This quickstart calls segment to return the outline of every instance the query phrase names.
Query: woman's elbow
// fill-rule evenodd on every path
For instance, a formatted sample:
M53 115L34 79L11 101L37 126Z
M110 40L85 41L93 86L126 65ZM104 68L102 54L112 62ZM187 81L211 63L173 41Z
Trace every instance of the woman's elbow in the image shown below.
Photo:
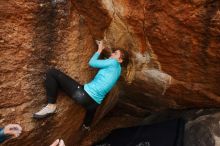
M90 65L88 66L92 66L92 62L90 60L88 64Z
M90 65L88 66L94 67L94 63L91 61L90 60L88 64Z

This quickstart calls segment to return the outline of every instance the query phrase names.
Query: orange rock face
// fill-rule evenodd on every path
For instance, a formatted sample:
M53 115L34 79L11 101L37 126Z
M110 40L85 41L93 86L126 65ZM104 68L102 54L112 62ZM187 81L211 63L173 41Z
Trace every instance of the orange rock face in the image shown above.
M84 115L84 110L63 94L58 100L58 112L56 116L38 122L32 119L32 113L40 109L46 100L43 85L46 70L52 67L58 68L83 84L92 78L96 70L89 68L87 62L96 49L94 39L104 39L108 47L124 47L131 53L131 60L129 65L124 71L120 86L111 93L105 102L105 106L100 108L97 117L101 117L112 108L111 102L116 103L118 88L121 92L120 103L130 106L124 109L140 111L156 111L169 108L179 109L197 107L220 107L220 93L218 89L220 85L220 6L219 0L209 1L198 0L190 1L171 1L165 0L159 1L147 0L99 0L95 1L87 0L51 0L26 1L22 0L0 0L0 7L0 118L0 126L9 123L20 123L24 129L24 133L18 140L6 142L5 145L48 145L57 138L63 138L67 145L72 145Z
M141 106L155 110L166 108L179 108L202 107L210 107L214 106L219 107L220 95L218 88L219 86L220 64L220 42L220 26L219 13L220 3L217 1L204 2L206 1L181 2L177 1L172 2L164 0L162 1L132 1L134 0L124 1L116 0L111 2L111 8L109 2L103 0L107 9L111 12L113 19L112 23L107 31L106 36L107 40L114 40L114 44L124 46L133 52L132 60L132 64L128 72L131 85L127 86L125 90L133 92L126 92L130 102L134 102Z
M63 138L68 146L72 144L72 137L82 122L84 114L84 110L80 106L75 104L72 100L62 94L58 101L58 107L57 116L44 120L37 121L32 119L32 114L41 108L46 101L44 87L44 80L46 70L52 67L58 68L77 80L81 83L89 81L95 72L87 65L89 58L95 50L94 43L86 25L84 21L72 6L71 2L60 3L56 6L53 6L50 1L34 1L17 0L13 1L1 1L0 8L0 33L1 31L0 40L1 55L0 62L1 65L0 70L0 98L0 104L1 126L10 123L17 123L21 124L24 130L23 134L18 141L9 141L4 145L48 145L53 142L56 138Z

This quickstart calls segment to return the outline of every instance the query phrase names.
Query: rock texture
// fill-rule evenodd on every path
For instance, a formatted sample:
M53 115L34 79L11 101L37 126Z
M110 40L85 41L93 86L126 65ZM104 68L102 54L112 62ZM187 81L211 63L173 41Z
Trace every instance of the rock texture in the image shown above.
M141 123L143 125L156 123L161 122L168 120L170 120L176 118L181 118L185 120L184 142L184 146L218 146L220 145L219 140L219 109L192 109L190 110L181 110L183 111L177 110L172 110L174 111L169 110L161 112L156 113L158 114L153 114L144 119Z
M214 113L216 114L205 115L197 118L187 123L185 131L185 146L198 146L196 145L204 146L208 146L206 145L213 146L219 146L220 144L219 122L220 116L219 118L219 113Z
M42 107L46 100L43 85L46 70L52 67L58 68L70 75L81 83L88 81L96 71L91 69L87 64L89 58L94 51L94 43L92 37L84 21L70 2L61 2L58 6L52 5L50 1L27 1L23 0L19 1L16 0L12 1L1 1L0 8L1 38L0 78L1 82L0 88L1 92L0 105L1 125L8 123L20 123L24 129L22 140L10 141L4 145L40 145L44 146L48 145L57 138L63 138L68 146L72 144L72 137L82 122L84 114L84 110L80 106L75 104L69 98L62 94L63 98L59 98L59 108L56 116L46 120L38 121L32 119L32 114ZM70 128L72 124L74 128Z
M123 77L117 87L112 91L98 111L94 123L98 123L97 126L103 125L107 121L114 121L113 127L131 125L132 122L136 122L145 116L148 112L158 111L169 108L174 109L180 109L196 107L220 107L220 93L218 89L220 82L220 4L219 0L173 1L163 0L159 1L145 0L130 0L126 1L120 0L32 0L0 0L0 7L0 118L0 126L9 123L20 123L24 128L24 133L18 140L6 142L5 145L49 145L54 139L62 137L68 145L76 145L73 140L78 137L77 133L84 116L84 109L70 100L66 95L61 93L58 102L59 110L55 116L45 120L36 121L31 118L33 112L41 108L46 99L43 84L46 70L52 67L58 68L83 84L91 79L96 71L87 65L89 59L96 49L94 39L104 39L108 47L124 47L131 53L131 61L128 67L124 69ZM110 118L105 121L98 122L114 105L119 100L114 116L121 115L119 119ZM84 145L88 145L94 140L88 139ZM96 134L103 133L96 130Z
M205 107L215 106L219 106L219 82L220 54L219 49L220 45L219 41L220 37L219 31L220 27L219 13L220 5L219 1L184 1L186 2L175 1L171 2L166 0L160 1L134 1L132 0L126 1L114 0L112 1L102 0L107 9L112 14L113 20L110 26L106 32L106 39L114 46L124 46L133 52L132 63L128 72L128 80L131 84L125 90L133 92L126 92L130 102L136 103L140 106L149 108L152 110L157 110L167 108Z

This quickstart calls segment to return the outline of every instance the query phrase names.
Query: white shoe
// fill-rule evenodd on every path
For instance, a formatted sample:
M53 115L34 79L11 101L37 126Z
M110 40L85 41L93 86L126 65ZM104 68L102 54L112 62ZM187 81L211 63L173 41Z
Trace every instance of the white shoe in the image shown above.
M56 109L56 104L48 104L48 105L44 107L38 112L33 114L33 118L39 119L47 117L50 115L54 114Z

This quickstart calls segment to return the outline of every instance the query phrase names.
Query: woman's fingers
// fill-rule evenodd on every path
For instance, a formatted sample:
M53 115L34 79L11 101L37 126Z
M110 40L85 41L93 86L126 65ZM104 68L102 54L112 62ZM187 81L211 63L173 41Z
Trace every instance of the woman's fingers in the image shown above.
M99 46L104 46L104 44L103 40L96 40L96 44Z
M96 44L99 45L100 43L100 41L98 40L96 40Z
M18 124L14 124L12 125L20 131L22 131L22 127Z

